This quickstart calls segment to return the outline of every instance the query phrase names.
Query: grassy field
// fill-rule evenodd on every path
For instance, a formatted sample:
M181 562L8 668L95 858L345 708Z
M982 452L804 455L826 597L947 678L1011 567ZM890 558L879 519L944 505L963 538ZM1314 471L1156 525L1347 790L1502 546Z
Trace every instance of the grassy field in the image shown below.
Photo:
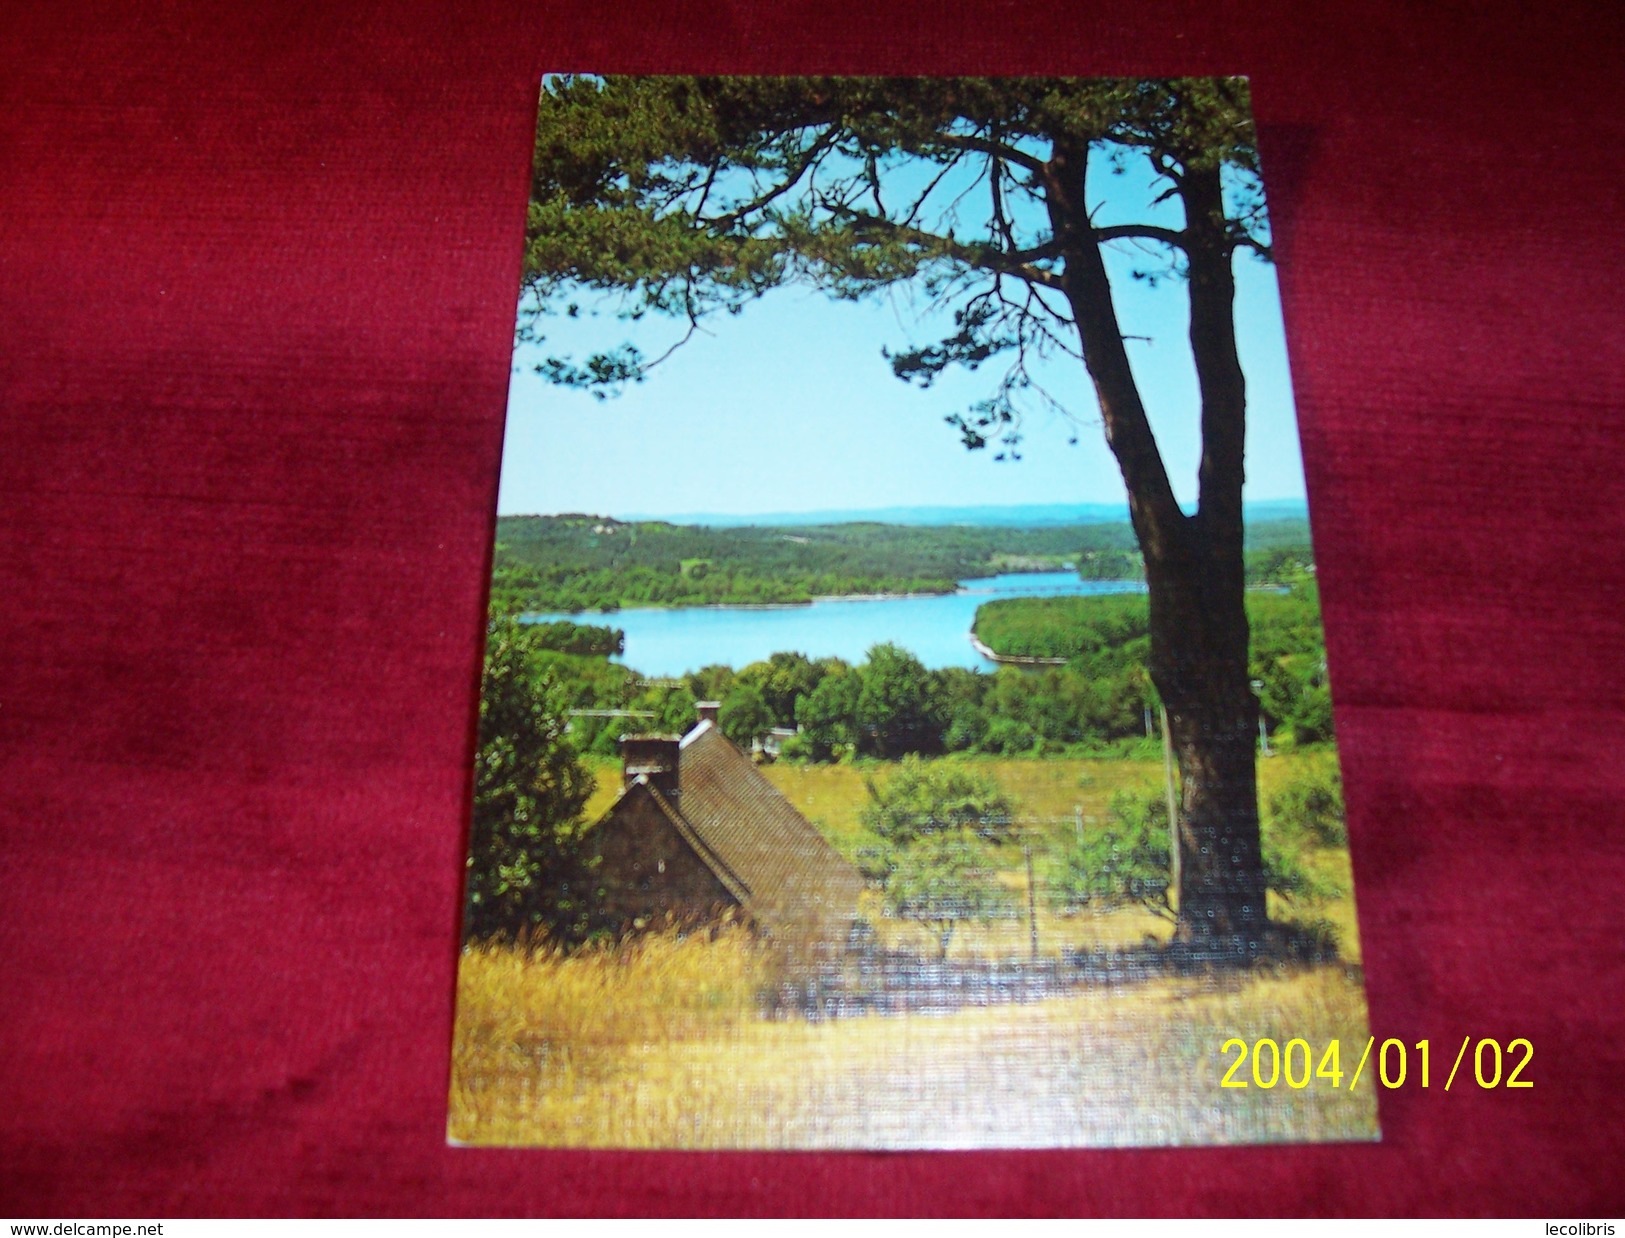
M946 1013L863 1013L819 1021L773 1010L782 977L773 956L741 928L683 939L660 935L576 955L498 945L470 946L460 963L449 1133L458 1142L494 1145L705 1148L1092 1146L1371 1139L1376 1137L1375 1099L1368 1078L1353 1093L1315 1078L1307 1088L1227 1089L1218 1085L1233 1056L1219 1050L1228 1038L1305 1039L1318 1055L1334 1037L1344 1045L1343 1070L1351 1073L1367 1033L1347 849L1298 839L1299 860L1341 890L1335 898L1303 909L1272 899L1272 917L1329 920L1340 929L1341 959L1316 966L1213 975L1144 974L1130 981L1087 980L1068 964L1080 949L1133 947L1169 936L1166 923L1139 909L1061 916L1036 897L1040 952L1051 975L1067 978L1040 999L942 1008ZM1099 828L1114 792L1162 784L1160 761L978 758L974 763L1015 797L1035 852L1068 830ZM765 775L848 856L874 841L858 821L870 778L882 784L892 771L885 764L806 766L766 766ZM1021 847L1009 847L1004 879L1023 914L1011 920L960 927L950 952L950 968L1026 958L1031 945ZM936 948L922 927L886 917L873 890L864 909L884 947L933 956ZM1335 755L1322 751L1280 755L1259 765L1264 803L1287 781ZM590 818L602 813L619 789L618 764L599 760Z
M979 772L991 775L1018 801L1023 812L1036 817L1069 818L1080 811L1086 820L1103 817L1112 794L1121 789L1162 785L1163 764L1154 760L1064 758L1006 758L976 757L967 762ZM782 761L762 768L768 779L839 847L871 841L863 832L857 815L868 798L865 778L884 783L891 769L885 762L866 761L849 764L799 765ZM1259 762L1261 796L1265 799L1300 768L1329 759L1330 753L1320 750L1302 753L1287 753ZM586 809L587 820L595 819L611 804L621 788L619 759L595 756L586 758L598 785Z
M1061 758L978 758L969 762L979 772L992 776L1017 802L1042 866L1042 848L1069 830L1096 828L1105 818L1112 795L1124 789L1162 788L1164 775L1161 761ZM784 762L762 767L767 778L849 859L879 841L863 827L858 815L869 798L866 779L883 785L892 770L886 763L803 765ZM1170 926L1149 912L1123 911L1109 916L1056 914L1048 907L1040 889L1036 898L1040 953L1051 958L1079 948L1135 946L1147 938L1166 939ZM1301 863L1342 893L1314 906L1295 906L1271 894L1270 911L1274 919L1328 920L1337 930L1342 960L1358 964L1360 955L1351 870L1347 848L1304 845L1298 852ZM1007 848L1005 880L1023 913L1018 919L966 926L957 931L951 954L957 958L1017 956L1029 951L1024 863L1020 848ZM1297 774L1336 759L1328 748L1279 755L1259 762L1260 797L1263 802ZM590 821L606 810L621 787L618 761L593 758L597 787L586 813ZM931 940L923 928L882 918L877 899L869 909L887 945L925 949Z
M736 930L715 940L654 938L621 948L571 957L510 947L470 947L460 965L449 1135L460 1143L592 1147L843 1147L1102 1146L1375 1139L1375 1102L1368 1071L1356 1091L1312 1079L1309 1087L1231 1090L1218 1086L1232 1059L1219 1049L1228 1037L1304 1038L1318 1052L1335 1037L1344 1045L1344 1070L1350 1073L1368 1031L1358 972L1341 966L1219 977L1171 977L1078 989L1046 1000L931 1015L869 1015L818 1022L759 1014L759 995L774 982L774 963L747 935Z

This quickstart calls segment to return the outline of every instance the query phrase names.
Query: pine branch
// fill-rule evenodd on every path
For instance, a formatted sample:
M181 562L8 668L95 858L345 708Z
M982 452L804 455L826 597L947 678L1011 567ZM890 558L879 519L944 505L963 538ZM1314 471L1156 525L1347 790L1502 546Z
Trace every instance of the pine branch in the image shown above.
M968 244L947 236L895 221L887 217L847 207L839 211L862 231L872 231L885 237L991 273L1012 276L1043 287L1061 290L1065 287L1058 274L1033 265L1034 262L1059 256L1063 249L1055 240L1027 250L1005 251L993 246Z

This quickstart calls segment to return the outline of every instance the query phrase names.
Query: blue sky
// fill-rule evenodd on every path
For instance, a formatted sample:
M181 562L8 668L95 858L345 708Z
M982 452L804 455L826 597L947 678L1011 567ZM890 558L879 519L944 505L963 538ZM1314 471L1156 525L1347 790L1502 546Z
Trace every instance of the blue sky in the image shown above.
M609 401L550 385L531 371L536 362L555 352L584 354L631 339L648 355L658 355L678 333L670 322L623 323L611 315L542 324L547 343L518 349L511 383L499 505L500 514L587 512L600 515L785 512L923 505L990 506L1043 503L1120 503L1125 491L1103 437L1086 373L1075 358L1055 357L1040 370L1040 379L1081 424L1044 411L1028 417L1020 461L994 461L994 450L967 451L943 418L990 394L1004 368L997 358L977 372L950 371L924 392L895 379L880 350L941 339L948 315L926 313L898 289L860 303L834 302L806 288L775 289L736 317L720 316L641 383ZM1131 358L1177 493L1188 506L1194 499L1199 446L1196 384L1188 349L1185 287L1175 279L1152 286L1129 275L1145 258L1123 249L1108 257L1119 315L1130 342ZM1249 386L1248 501L1303 498L1304 486L1274 269L1243 254L1236 259L1238 340ZM1114 194L1143 201L1144 184L1135 176L1098 179ZM1106 200L1097 220L1108 223L1125 206Z

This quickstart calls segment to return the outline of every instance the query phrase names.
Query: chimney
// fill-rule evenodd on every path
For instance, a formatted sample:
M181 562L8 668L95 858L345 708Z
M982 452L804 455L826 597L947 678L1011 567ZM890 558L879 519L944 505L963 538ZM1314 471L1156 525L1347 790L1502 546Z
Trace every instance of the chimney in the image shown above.
M620 739L624 785L629 786L640 776L644 776L656 789L671 799L679 794L679 739L673 736L659 735L623 735Z
M713 726L717 725L720 703L714 700L696 701L696 709L699 723L710 722Z

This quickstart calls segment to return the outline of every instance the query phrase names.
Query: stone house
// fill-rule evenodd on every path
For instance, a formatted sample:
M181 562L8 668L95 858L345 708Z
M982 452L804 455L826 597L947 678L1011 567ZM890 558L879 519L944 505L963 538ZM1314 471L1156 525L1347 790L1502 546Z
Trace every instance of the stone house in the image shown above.
M855 924L864 881L857 869L840 855L717 727L714 703L702 703L699 723L684 736L638 735L622 737L623 787L619 797L587 834L590 853L595 856L598 912L607 921L630 931L674 921L696 925L736 913L780 947L808 962L842 951Z

